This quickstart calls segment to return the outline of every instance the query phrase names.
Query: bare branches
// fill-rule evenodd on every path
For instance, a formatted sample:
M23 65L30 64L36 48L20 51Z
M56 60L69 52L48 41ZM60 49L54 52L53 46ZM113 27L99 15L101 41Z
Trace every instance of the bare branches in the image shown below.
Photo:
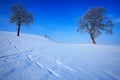
M111 20L109 20L107 16L104 16L104 13L107 11L102 7L98 7L96 8L91 8L79 19L79 23L77 24L79 24L78 31L81 32L87 32L91 35L89 36L92 36L93 39L97 38L102 32L103 31L105 31L107 33L112 34L112 29L114 26L114 25Z
M32 21L33 23L33 18L32 13L26 11L24 7L20 4L16 4L18 5L11 6L11 13L12 13L11 17L9 21L11 23L15 23L18 27L19 30L17 31L20 32L19 29L20 31L20 26L23 25L29 25Z

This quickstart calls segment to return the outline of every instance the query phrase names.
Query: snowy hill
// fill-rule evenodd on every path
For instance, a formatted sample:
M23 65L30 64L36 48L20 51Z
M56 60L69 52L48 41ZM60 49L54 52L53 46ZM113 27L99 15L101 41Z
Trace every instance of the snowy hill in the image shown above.
M102 45L82 44L67 44L59 43L52 41L49 40L43 37L39 36L25 34L21 34L20 38L16 36L16 33L8 32L0 32L0 80L120 80L120 46L106 46Z

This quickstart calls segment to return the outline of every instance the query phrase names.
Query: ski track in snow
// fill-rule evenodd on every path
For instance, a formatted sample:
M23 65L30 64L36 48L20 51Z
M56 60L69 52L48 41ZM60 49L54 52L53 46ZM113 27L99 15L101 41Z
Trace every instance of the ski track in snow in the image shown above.
M31 55L27 55L27 58L31 61L35 63L39 68L43 68L43 65L39 63L39 62L34 60Z
M56 63L61 66L62 66L71 71L76 71L70 67L66 65L62 62L58 60L56 60Z
M47 68L47 71L54 76L59 77L60 77L58 74L51 69L49 68Z
M6 58L9 59L9 57L15 57L26 56L24 55L29 54L29 52L33 51L31 50L27 50L19 53L12 54L10 55L0 56L0 60L1 60L0 62L4 62L5 61L1 61L5 59L2 58Z
M27 58L31 61L33 61L32 56L28 55L27 54Z
M39 68L43 68L43 65L41 64L37 61L35 62L37 66L38 65Z
M40 68L44 68L49 72L47 73L54 75L52 76L60 77L56 72L51 69L44 66L37 61L36 61L31 57L33 56L27 55L28 59L33 62Z
M54 42L51 41L41 37L37 37L25 35L19 37L19 38L15 36L14 37L12 33L9 33L9 37L7 33L1 34L5 35L3 39L1 38L0 37L0 41L2 45L0 45L0 52L1 50L0 57L0 80L18 80L19 78L22 80L120 80L120 64L119 66L120 58L120 48L119 46L115 47L114 46L94 45L88 45L70 44L66 44ZM47 76L49 78L44 78ZM30 39L32 38L33 40Z
M15 56L19 54L11 54L13 55L9 55L1 56L0 59L5 58L12 56Z

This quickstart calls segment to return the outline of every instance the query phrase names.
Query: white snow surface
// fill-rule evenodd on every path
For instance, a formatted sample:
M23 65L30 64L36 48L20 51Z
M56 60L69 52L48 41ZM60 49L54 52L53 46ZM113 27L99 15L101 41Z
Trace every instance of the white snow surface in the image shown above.
M55 42L45 38L41 36L37 36L28 34L21 34L20 37L17 37L15 32L4 32L0 31L0 80L120 80L120 46L113 46L103 45L95 44L97 45L89 44L68 44Z

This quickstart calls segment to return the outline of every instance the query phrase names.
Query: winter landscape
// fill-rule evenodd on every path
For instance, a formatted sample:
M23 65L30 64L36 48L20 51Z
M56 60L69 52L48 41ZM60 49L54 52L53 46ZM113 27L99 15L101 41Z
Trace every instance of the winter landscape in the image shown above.
M67 44L59 43L52 41L40 36L31 35L25 34L21 34L20 38L16 36L15 33L7 32L0 32L0 36L3 38L0 38L0 80L120 80L120 46L106 46L102 45L86 44Z
M120 80L120 17L120 13L119 9L120 1L118 0L109 0L111 1L103 0L0 0L0 80Z
M0 32L0 36L3 38L0 38L0 53L1 51L0 58L0 80L120 80L120 46L111 46L88 44L66 44L55 42L40 36L31 35L25 34L21 34L20 38L16 36L15 33L7 32Z

